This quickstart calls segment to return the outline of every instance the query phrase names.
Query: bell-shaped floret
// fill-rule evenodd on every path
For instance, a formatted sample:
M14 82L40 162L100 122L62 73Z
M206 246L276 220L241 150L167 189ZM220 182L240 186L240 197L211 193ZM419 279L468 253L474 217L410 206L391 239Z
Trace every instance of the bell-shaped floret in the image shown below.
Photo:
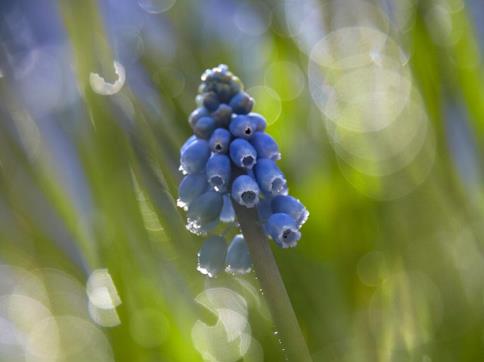
M177 206L178 206L186 210L188 209L189 204L207 190L208 186L206 175L202 172L203 173L192 174L186 175L181 181L178 189L178 193Z
M275 213L270 216L266 223L265 227L267 232L276 243L279 246L285 248L292 247L296 246L299 239L300 239L301 235L296 222L292 217L287 214L283 213Z
M229 149L230 153L230 157L236 166L246 169L252 169L256 162L257 156L256 150L254 148L249 142L241 138L237 138L231 142Z
M233 181L232 188L232 198L239 204L248 208L251 208L257 205L259 201L259 195L260 191L259 187L257 183L254 179L247 175L240 175Z
M263 132L256 132L253 136L250 141L256 150L258 158L263 158L270 159L274 161L279 160L281 157L278 146L272 137L267 134Z
M229 129L233 136L248 139L253 136L257 129L257 124L255 120L250 117L243 115L239 115L234 117L230 123Z
M206 166L206 171L208 183L218 192L223 192L227 191L227 187L230 181L231 167L231 163L229 158L227 155L219 154L214 154L208 159Z
M291 196L285 195L279 195L274 197L271 203L271 206L274 213L284 213L289 215L294 218L299 228L305 223L309 215L309 212L299 200Z
M209 144L211 151L217 153L224 154L228 152L231 136L230 132L224 128L217 128L213 133L209 140Z
M207 139L211 136L213 132L216 128L216 124L213 118L206 116L208 117L203 117L199 119L198 120L193 128L194 133L200 138Z
M187 229L194 234L203 234L206 230L202 227L218 220L223 204L223 199L221 194L211 190L204 193L189 204L187 215Z
M225 258L227 249L225 241L222 237L218 236L213 236L205 240L198 254L198 261L197 270L203 274L205 274L210 277L214 277L215 276L224 269Z
M277 166L273 160L267 159L259 159L255 166L255 173L256 179L262 191L269 194L274 196L280 194L285 194L287 191L287 185L286 180L282 172Z
M229 246L227 252L225 261L226 265L226 271L233 274L245 274L251 271L252 266L252 262L246 241L243 236L243 235L239 234L234 237Z
M207 161L210 156L210 149L207 141L200 139L195 139L188 144L181 150L180 161L180 170L185 174L197 173L204 170Z

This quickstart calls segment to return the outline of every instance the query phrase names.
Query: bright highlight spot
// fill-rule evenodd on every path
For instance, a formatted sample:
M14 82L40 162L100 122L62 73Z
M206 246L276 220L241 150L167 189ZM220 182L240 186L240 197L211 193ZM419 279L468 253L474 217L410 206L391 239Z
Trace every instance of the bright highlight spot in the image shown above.
M105 81L103 77L96 73L90 73L89 80L91 87L95 93L102 95L112 95L118 93L124 85L126 78L125 70L124 66L116 61L114 61L114 69L115 73L119 78L112 83Z
M86 286L86 291L89 298L89 312L92 319L101 326L110 327L120 324L120 321L115 308L122 303L113 281L107 269L97 269L91 273Z
M251 350L251 345L255 341L251 336L250 324L248 322L248 308L247 303L243 297L237 293L227 288L212 288L204 291L195 298L195 301L203 306L217 317L217 322L213 325L208 325L200 320L196 321L192 329L192 339L195 347L201 354L205 361L236 361L245 356L249 350L260 360L262 351L255 346Z

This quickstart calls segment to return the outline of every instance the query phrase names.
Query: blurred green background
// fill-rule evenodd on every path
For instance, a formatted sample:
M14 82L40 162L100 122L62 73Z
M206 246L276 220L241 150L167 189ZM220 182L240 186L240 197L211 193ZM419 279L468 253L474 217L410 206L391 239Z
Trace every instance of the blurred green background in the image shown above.
M273 326L254 272L243 277L223 275L211 280L196 271L196 255L202 240L186 232L183 212L176 208L179 147L191 133L187 122L203 69L225 63L239 76L256 102L255 111L264 115L270 124L268 130L282 148L281 168L286 173L292 194L301 199L311 213L297 249L285 250L272 247L314 361L482 361L484 357L484 199L483 195L484 91L482 52L484 45L484 4L479 0L284 1L182 0L2 0L0 8L0 361L284 361L284 346Z

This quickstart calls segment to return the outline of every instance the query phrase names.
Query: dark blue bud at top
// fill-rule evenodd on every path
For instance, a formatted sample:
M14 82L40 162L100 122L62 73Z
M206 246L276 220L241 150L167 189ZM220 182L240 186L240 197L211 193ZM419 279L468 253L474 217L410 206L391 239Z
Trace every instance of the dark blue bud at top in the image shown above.
M212 117L203 117L199 119L198 120L193 128L194 133L200 138L207 139L208 139L216 128L216 124Z
M233 136L248 139L253 136L257 129L257 125L256 121L252 118L244 115L239 115L234 117L230 123L229 129Z
M248 114L252 109L254 104L254 100L245 92L242 91L238 93L231 99L229 104L235 114Z
M257 183L254 179L247 175L240 175L233 181L232 188L232 198L239 204L248 208L251 208L257 205L259 201L259 195L260 191L259 187Z
M208 110L203 107L201 107L196 109L190 114L189 119L189 123L192 128L193 128L198 120L203 117L208 116L209 116L209 114Z
M224 128L217 128L212 134L209 140L209 146L212 152L217 153L224 154L228 152L230 141L232 137L229 131Z
M229 246L227 252L225 262L227 266L225 270L230 273L237 274L245 274L251 271L252 266L252 262L247 244L242 234L239 234L234 237Z
M221 222L226 223L230 223L235 221L235 211L233 207L232 201L229 195L225 194L224 196L223 194L223 205L219 218Z
M300 239L301 235L298 229L296 221L290 216L284 213L276 213L271 215L267 221L265 226L267 232L276 243L278 245L284 248L293 247L297 245L297 241Z
M221 192L225 192L230 181L231 167L231 163L229 157L225 155L221 154L213 154L207 162L206 167L206 171L208 183L217 191Z
M210 149L207 141L199 139L196 139L185 147L181 153L180 160L180 170L185 174L197 173L203 170L207 161L210 156Z
M281 157L278 146L272 137L265 133L261 132L256 132L250 141L256 150L258 158L263 158L270 159L274 161L279 160Z
M231 158L235 165L239 167L247 169L251 169L255 165L257 157L256 151L252 145L246 140L241 138L237 138L231 142L229 149Z
M227 127L229 124L231 120L232 116L232 111L231 107L226 104L220 104L216 110L211 114L211 116L215 121L217 125L217 127Z
M242 84L239 78L235 76L232 76L230 83L231 94L233 95L238 93L243 89Z
M227 249L225 241L222 237L218 236L212 236L204 242L198 254L198 263L197 270L204 274L208 275L210 277L214 277L224 269L226 250Z
M297 226L300 227L305 223L309 215L309 213L302 203L297 199L291 196L285 195L279 195L274 197L271 203L271 206L274 213L284 213L289 215L296 220Z
M218 98L215 92L209 92L202 94L202 103L205 108L211 112L215 111L218 107L220 103Z
M215 191L210 190L201 195L190 203L187 214L187 228L191 233L200 234L204 231L202 227L212 222L217 221L223 205L222 195Z
M217 83L214 90L216 93L220 101L224 102L228 102L232 95L232 91L230 85L226 83Z
M190 174L185 176L180 183L178 190L178 194L177 205L178 206L186 210L191 202L198 197L208 189L208 185L205 173L201 172L196 174Z
M261 115L257 113L252 112L247 115L257 126L257 131L264 131L266 128L266 122L265 118Z
M277 166L273 160L267 159L259 159L255 166L255 173L256 179L261 189L261 190L274 196L280 194L285 194L287 191L287 187L286 180L283 174Z

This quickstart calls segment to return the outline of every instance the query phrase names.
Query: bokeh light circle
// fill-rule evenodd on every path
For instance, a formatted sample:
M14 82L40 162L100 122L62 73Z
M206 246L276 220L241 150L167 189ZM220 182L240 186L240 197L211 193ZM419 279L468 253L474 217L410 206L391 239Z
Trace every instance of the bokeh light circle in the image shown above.
M111 347L107 339L103 333L91 323L83 319L71 316L58 316L46 318L35 324L28 336L27 351L29 352L27 356L27 361L45 361L60 360L76 362L91 361L114 361L113 357Z
M243 3L237 7L234 16L234 20L235 24L240 31L252 36L259 36L265 33L271 24L272 18L272 12L264 3L260 2L254 3Z
M287 61L278 61L270 64L265 73L264 80L265 85L277 90L281 100L288 101L297 98L303 91L305 84L304 74L302 72L300 67L295 63Z
M169 10L175 5L176 1L177 0L137 0L139 5L141 9L150 14L159 14L165 12Z

